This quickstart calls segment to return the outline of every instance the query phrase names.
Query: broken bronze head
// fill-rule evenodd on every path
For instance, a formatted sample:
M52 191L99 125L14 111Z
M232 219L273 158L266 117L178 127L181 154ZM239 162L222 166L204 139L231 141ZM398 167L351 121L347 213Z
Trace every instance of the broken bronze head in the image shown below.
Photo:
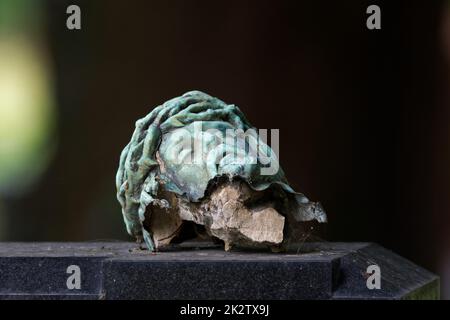
M192 91L166 102L136 122L136 128L129 143L122 152L116 179L117 197L122 207L122 212L128 233L139 240L143 239L150 250L196 236L209 237L217 241L223 241L227 250L234 245L279 249L285 244L300 237L302 232L302 222L315 220L319 222L326 222L326 215L319 203L310 202L304 195L293 191L280 168L276 154L264 141L265 135L253 128L237 106L227 104L200 91Z

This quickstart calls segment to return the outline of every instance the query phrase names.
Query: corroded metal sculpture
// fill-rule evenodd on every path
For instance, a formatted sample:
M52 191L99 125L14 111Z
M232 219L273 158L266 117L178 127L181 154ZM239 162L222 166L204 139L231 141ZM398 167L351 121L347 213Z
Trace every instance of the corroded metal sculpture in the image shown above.
M319 203L310 202L304 195L293 191L279 166L275 152L268 146L261 135L250 124L237 106L228 104L199 91L192 91L166 102L136 122L136 128L129 143L122 152L116 179L117 197L122 207L122 212L128 233L139 240L143 239L150 250L195 236L210 237L217 241L224 241L226 251L234 245L279 248L302 233L302 222L315 220L326 223L326 216Z

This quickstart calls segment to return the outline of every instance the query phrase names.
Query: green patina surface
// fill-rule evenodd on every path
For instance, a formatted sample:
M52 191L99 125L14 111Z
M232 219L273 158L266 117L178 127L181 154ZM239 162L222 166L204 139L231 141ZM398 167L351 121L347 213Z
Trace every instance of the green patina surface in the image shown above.
M158 192L161 188L193 202L201 201L210 182L219 177L224 176L244 179L254 190L264 190L274 185L278 185L286 192L293 195L297 206L295 219L299 221L315 220L325 222L326 216L319 203L310 202L303 194L294 192L288 183L273 151L257 134L244 139L244 145L218 139L216 135L210 133L211 129L224 134L229 130L246 133L249 129L254 129L237 106L228 104L218 99L199 91L191 91L179 97L172 99L157 107L146 116L136 122L136 128L129 143L121 153L119 167L116 178L117 197L122 207L122 212L128 233L138 238L143 238L150 250L154 250L152 235L143 226L146 211L153 206L168 207L169 203L164 199L158 197ZM256 139L261 153L271 162L263 164L259 161L246 161L255 154L248 151L250 139ZM185 145L186 132L194 143L200 143L200 158L192 162L180 161L181 156L184 160L195 154L193 147ZM243 156L244 162L237 162L226 156L230 150ZM261 173L270 167L276 168L275 172Z

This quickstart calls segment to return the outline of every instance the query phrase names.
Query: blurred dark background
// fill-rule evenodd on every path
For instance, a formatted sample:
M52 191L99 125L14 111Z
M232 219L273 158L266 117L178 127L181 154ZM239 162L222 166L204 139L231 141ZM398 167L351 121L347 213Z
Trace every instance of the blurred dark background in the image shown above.
M10 241L80 241L100 239L128 239L116 198L114 180L120 152L129 140L136 120L166 100L193 89L201 90L239 106L257 128L280 128L280 162L289 180L295 189L322 203L329 216L326 239L330 241L374 241L439 274L442 278L443 297L450 297L450 12L450 2L443 1L136 1L0 0L0 239ZM71 4L79 4L82 14L82 29L77 31L66 29L66 7ZM366 9L372 3L381 7L382 30L368 30ZM14 80L20 72L32 80Z

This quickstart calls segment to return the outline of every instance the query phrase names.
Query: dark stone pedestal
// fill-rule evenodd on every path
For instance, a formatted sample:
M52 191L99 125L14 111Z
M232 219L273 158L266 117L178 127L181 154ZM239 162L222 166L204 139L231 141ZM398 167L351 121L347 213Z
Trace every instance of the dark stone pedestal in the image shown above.
M88 242L80 243L0 243L0 298L7 299L233 299L439 299L439 279L435 275L391 252L375 244L363 243L310 243L297 246L287 253L277 253L246 251L225 252L220 248L207 245L187 244L164 252L152 253L141 249L134 243L118 242ZM367 268L371 265L378 265L381 276L381 289L369 289L367 285ZM79 275L80 288L68 288L68 277L71 286ZM70 270L69 266L79 267L79 272Z

